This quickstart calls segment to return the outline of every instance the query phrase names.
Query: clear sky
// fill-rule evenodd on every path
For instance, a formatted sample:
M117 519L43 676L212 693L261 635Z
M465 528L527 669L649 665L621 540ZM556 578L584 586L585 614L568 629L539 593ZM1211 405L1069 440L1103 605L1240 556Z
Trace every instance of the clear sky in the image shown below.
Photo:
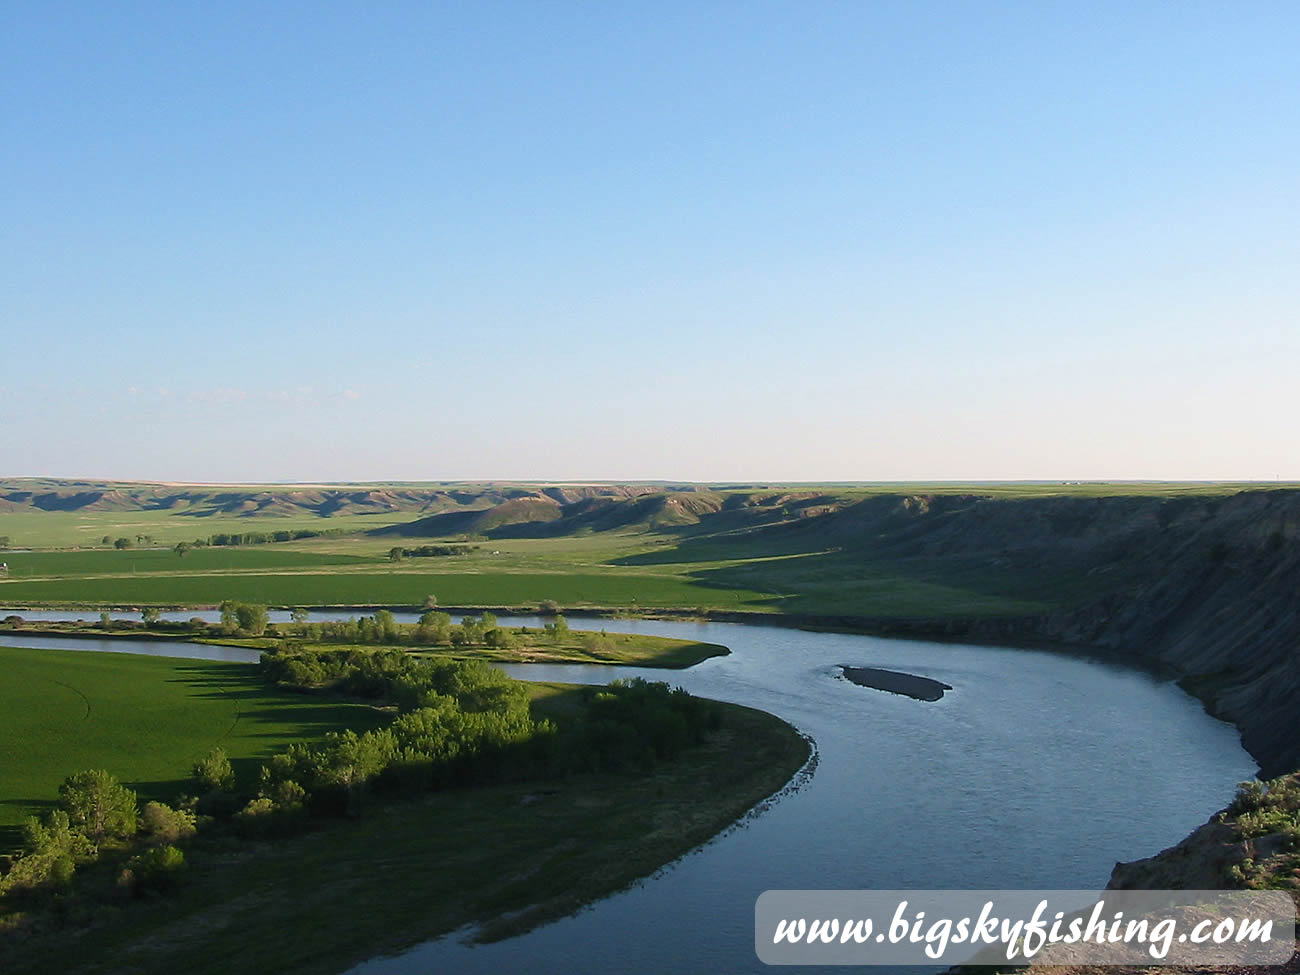
M543 479L820 480L1087 478L1300 479L1300 5L1288 2L847 2L195 3L7 3L0 27L0 473L184 480Z

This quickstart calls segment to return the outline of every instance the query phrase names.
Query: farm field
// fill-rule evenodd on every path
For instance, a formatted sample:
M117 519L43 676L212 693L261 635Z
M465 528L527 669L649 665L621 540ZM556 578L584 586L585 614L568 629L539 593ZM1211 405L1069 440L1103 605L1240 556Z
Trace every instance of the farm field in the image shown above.
M683 574L616 569L600 572L541 572L519 571L429 572L418 571L261 573L153 574L146 576L95 576L12 581L0 585L0 605L17 606L36 604L92 605L213 605L228 599L278 606L420 606L433 593L441 605L534 608L544 600L554 600L567 608L598 607L695 607L760 608L767 595L758 592L712 588Z
M227 752L243 787L252 788L261 763L293 741L320 738L328 731L351 728L362 731L385 723L389 717L369 706L279 692L265 685L255 665L91 652L19 649L0 646L0 714L4 714L5 732L0 738L0 848L11 848L19 841L17 826L52 806L66 776L90 768L105 768L140 794L141 801L172 801L185 790L191 766L218 745Z

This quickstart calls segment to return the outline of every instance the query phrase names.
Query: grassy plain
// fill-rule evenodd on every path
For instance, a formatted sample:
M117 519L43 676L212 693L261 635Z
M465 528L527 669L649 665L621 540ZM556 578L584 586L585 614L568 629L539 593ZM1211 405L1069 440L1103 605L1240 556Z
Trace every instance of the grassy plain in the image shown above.
M293 741L320 738L328 731L346 728L365 730L383 724L389 717L371 707L274 691L262 680L255 665L93 652L0 648L0 714L4 718L0 741L0 850L17 845L17 825L54 804L59 786L68 775L89 768L105 768L140 794L141 799L171 802L186 789L191 765L218 745L225 749L244 787L254 786L259 765Z

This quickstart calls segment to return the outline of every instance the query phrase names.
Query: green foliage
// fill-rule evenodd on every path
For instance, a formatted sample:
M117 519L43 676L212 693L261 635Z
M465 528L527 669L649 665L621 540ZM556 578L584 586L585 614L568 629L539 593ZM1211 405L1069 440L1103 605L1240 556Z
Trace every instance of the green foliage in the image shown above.
M143 609L141 614L143 623L147 626L152 626L157 624L161 619L161 612L157 608L151 607L147 607Z
M566 618L562 615L557 614L552 621L545 624L544 629L547 636L552 642L559 642L567 638L570 632Z
M616 681L606 688L587 691L589 698L584 719L577 733L580 738L580 748L565 749L578 757L592 771L615 771L627 769L651 769L660 761L674 758L686 747L700 742L721 723L721 710L715 702L694 697L681 688L672 689L665 683L636 678L626 681Z
M163 892L174 889L186 868L185 854L173 844L151 847L128 861L129 879L127 883L135 893Z
M82 831L73 827L67 813L62 810L53 810L43 822L33 816L24 827L24 854L0 880L0 894L31 890L47 886L58 889L68 887L78 866L95 861L97 854L96 846Z
M144 805L140 818L140 829L150 843L157 845L171 844L194 835L196 828L196 818L194 814L185 810L174 809L166 804L152 801Z
M119 784L116 778L104 769L82 771L69 777L59 789L61 805L67 813L71 824L81 828L97 844L101 844L107 839L127 839L137 831L137 798L134 792Z
M267 630L269 617L265 605L242 602L235 600L225 600L219 605L220 617L220 628L229 635L260 636Z
M192 778L201 795L217 792L228 793L234 790L236 777L224 748L216 747L204 758L193 766Z
M1292 774L1264 782L1248 781L1240 784L1236 798L1227 811L1229 818L1235 817L1235 827L1241 836L1248 839L1277 834L1287 836L1293 845L1300 843L1300 774Z
M130 539L125 537L119 537L114 542L114 548L118 550L123 550L131 547L132 543Z
M240 631L248 635L259 636L265 631L268 623L268 614L265 606L245 603L236 603L235 614Z

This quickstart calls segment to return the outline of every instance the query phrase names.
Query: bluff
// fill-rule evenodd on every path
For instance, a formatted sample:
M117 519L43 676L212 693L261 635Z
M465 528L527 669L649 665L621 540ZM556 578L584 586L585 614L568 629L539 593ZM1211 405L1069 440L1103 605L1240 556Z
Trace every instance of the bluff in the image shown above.
M964 497L877 497L826 516L817 530L834 534L847 549L873 559L887 555L901 561L981 562L993 572L1013 567L1020 576L1056 577L1077 593L1071 605L1035 615L1017 616L858 619L857 624L883 634L1046 645L1093 650L1173 670L1212 713L1239 726L1245 748L1257 759L1266 778L1300 768L1300 490L1260 490L1224 496L1003 499Z

